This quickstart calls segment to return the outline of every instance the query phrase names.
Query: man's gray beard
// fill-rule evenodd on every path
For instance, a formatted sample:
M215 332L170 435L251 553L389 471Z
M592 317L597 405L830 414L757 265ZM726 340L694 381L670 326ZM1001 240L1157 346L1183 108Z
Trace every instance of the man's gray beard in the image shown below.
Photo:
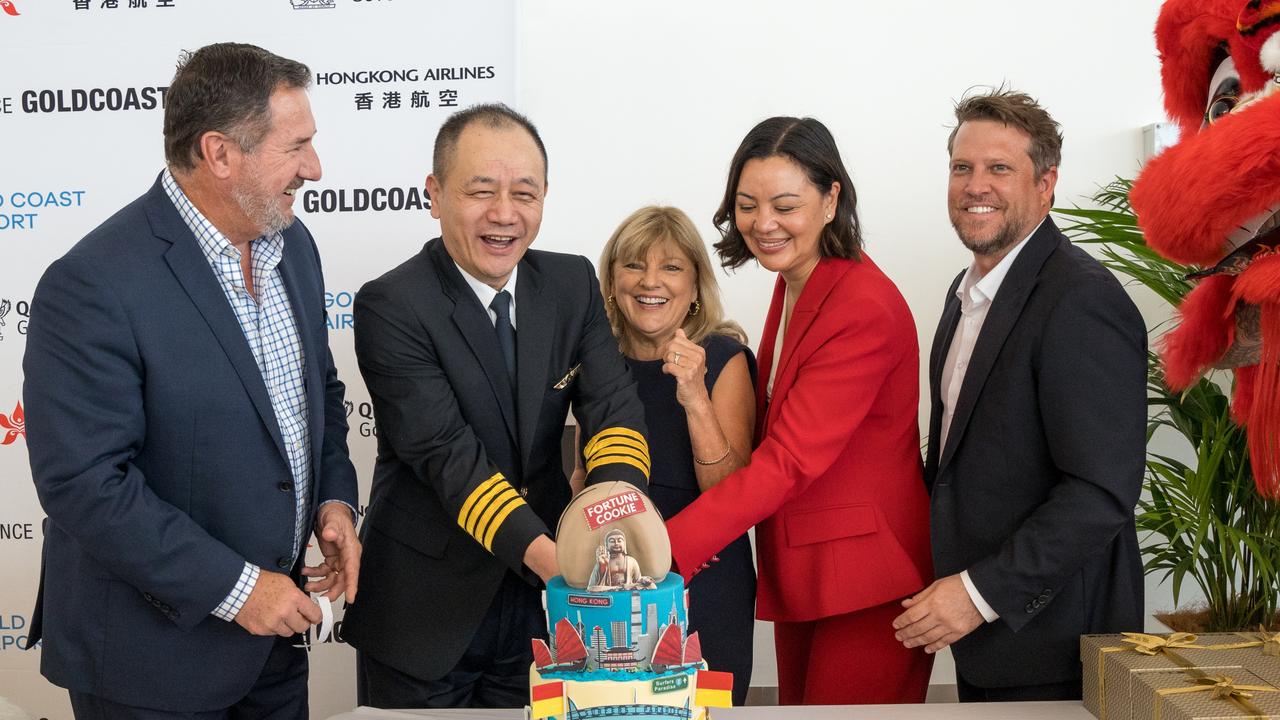
M270 236L283 231L293 223L293 219L286 216L280 209L277 203L264 199L264 195L246 191L243 187L237 186L232 191L233 197L238 205L262 236Z
M964 236L957 225L953 224L953 228L964 246L976 255L987 256L996 254L1010 247L1020 240L1015 234L1015 230L1008 224L1003 225L995 237L988 241L983 243L974 242Z

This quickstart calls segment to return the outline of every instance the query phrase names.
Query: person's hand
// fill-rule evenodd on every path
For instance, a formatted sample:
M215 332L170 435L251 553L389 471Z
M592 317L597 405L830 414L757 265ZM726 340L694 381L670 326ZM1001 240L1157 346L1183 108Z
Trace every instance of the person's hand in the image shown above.
M355 531L350 509L342 503L330 502L321 506L316 522L315 535L324 560L320 565L303 567L302 574L310 579L306 587L309 592L322 592L332 601L344 594L348 602L355 600L358 586L361 546Z
M914 596L902 601L902 606L908 609L894 620L895 638L909 648L925 646L925 653L935 653L962 638L981 625L984 619L967 592L960 575L956 574L938 580Z
M290 637L295 634L305 632L309 626L321 622L322 612L317 604L306 594L299 589L287 575L262 570L253 589L235 618L235 622L254 635Z
M556 543L546 535L539 535L530 544L526 550L523 560L525 565L540 577L544 583L560 574L556 553Z
M662 347L663 372L674 377L677 383L676 397L681 406L687 409L696 405L704 404L709 406L711 401L706 388L704 377L707 372L704 349L699 345L690 341L682 328L677 328L674 337Z

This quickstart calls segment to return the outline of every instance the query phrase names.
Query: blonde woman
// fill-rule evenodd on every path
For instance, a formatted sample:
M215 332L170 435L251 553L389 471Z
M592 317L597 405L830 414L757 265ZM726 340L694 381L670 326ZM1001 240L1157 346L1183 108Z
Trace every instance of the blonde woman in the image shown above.
M750 459L755 418L755 361L740 326L724 318L718 285L704 243L688 216L674 207L646 206L624 220L606 244L598 268L609 320L635 380L645 412L651 458L650 495L664 517L671 517ZM689 630L699 632L705 657L712 668L734 673L734 703L743 704L750 681L756 579L748 539L744 533L720 552L718 561L689 582ZM574 475L575 490L581 486L581 471Z

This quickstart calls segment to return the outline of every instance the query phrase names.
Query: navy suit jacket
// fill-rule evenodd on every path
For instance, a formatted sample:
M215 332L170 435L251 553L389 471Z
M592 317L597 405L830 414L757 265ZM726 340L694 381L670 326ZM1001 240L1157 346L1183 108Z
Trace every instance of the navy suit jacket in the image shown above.
M1146 333L1140 314L1115 277L1096 260L1069 242L1047 218L1015 258L985 319L966 370L945 447L939 447L942 414L942 371L961 313L955 292L963 273L951 285L931 352L930 377L932 411L925 477L931 492L931 523L934 566L939 578L968 569L973 584L1001 619L984 624L952 646L958 674L979 687L1005 687L1075 681L1080 677L1079 635L1142 630L1143 576L1133 513L1143 481L1146 433Z
M43 635L42 673L55 684L124 704L189 711L226 707L244 695L258 677L274 641L210 615L236 583L246 559L268 571L289 573L293 565L295 500L290 469L266 387L234 313L194 237L157 181L147 193L114 215L48 268L35 291L24 363L24 396L32 472L40 500L48 515L33 641ZM309 512L328 499L356 503L356 477L347 453L343 392L328 349L320 262L313 239L300 221L284 232L284 255L279 267L295 316L304 355L311 445L312 481Z

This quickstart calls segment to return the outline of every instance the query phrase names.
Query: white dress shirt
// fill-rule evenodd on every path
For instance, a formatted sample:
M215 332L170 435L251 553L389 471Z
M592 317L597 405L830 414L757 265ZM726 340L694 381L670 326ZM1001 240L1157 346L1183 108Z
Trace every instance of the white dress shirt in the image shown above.
M489 306L500 291L475 278L454 261L464 280L476 296L482 306L486 311L492 324L496 325L496 312ZM508 292L511 297L509 319L513 329L517 329L516 318L516 307L515 292L518 269L518 264L513 269L502 289Z
M196 240L235 316L265 384L283 442L294 483L295 517L292 553L294 558L304 551L311 515L308 511L311 480L309 414L305 386L305 359L292 306L283 282L279 265L283 258L284 240L280 232L254 239L250 244L252 277L257 297L248 293L242 271L240 250L200 212L183 191L169 170L162 172L162 187ZM211 614L228 622L235 620L257 583L262 569L246 560L235 586Z
M1039 223L1029 235L1011 249L1007 255L984 276L975 263L969 267L955 291L960 303L961 316L947 353L941 376L941 395L943 414L940 430L939 460L945 448L955 409L973 351L989 310L1010 268L1030 238L1039 227ZM972 601L987 622L993 622L1000 616L980 594L966 571L961 571L961 580Z

